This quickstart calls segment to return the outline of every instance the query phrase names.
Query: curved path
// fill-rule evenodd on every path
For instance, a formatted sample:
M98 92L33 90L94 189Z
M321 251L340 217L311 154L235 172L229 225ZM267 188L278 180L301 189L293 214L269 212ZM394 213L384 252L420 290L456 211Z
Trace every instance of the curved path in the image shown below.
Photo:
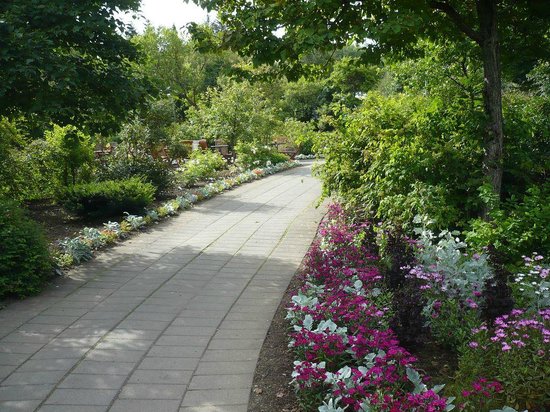
M130 412L246 412L255 367L261 346L281 297L311 243L324 210L314 208L320 192L320 183L311 177L309 164L240 187L203 203L149 232L141 234L99 255L97 259L71 272L70 279L60 281L39 296L15 303L0 311L0 411L83 412L121 411Z

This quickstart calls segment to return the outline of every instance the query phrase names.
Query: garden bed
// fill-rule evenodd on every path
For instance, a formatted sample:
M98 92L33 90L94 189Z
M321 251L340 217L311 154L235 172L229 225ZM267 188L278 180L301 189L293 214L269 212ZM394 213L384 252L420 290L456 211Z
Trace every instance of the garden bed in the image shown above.
M83 218L69 212L61 205L56 203L53 199L43 199L41 200L27 202L25 205L31 218L41 224L44 229L47 239L52 243L67 237L75 237L85 227L92 227L102 229L105 218ZM162 194L151 204L150 208L157 208L167 201L183 195L189 191L197 190L217 179L210 179L207 181L202 181L188 187L177 186ZM222 179L238 176L238 172L230 173L223 171L218 174L218 179Z
M89 227L83 227L75 237L67 237L51 244L55 263L58 267L65 268L82 263L93 258L95 251L104 248L129 237L131 233L145 229L149 225L158 223L164 219L177 214L182 210L192 207L195 203L212 197L224 191L234 187L299 165L298 162L289 161L252 170L248 170L233 176L219 179L197 188L185 190L180 196L162 203L157 207L144 209L144 215L134 215L126 213L124 218L120 222L114 221L105 222L101 228Z
M292 384L297 392L298 411L341 412L345 411L384 412L417 411L441 412L453 410L475 412L547 411L550 403L550 361L550 310L548 306L548 267L540 254L525 258L525 267L511 279L490 249L488 253L466 253L462 242L447 231L436 236L426 229L419 230L415 239L380 229L347 214L337 205L333 205L320 227L319 237L313 244L304 262L303 276L294 280L295 294L287 302L287 324L281 321L280 308L262 351L261 369L267 369L271 359L279 359L286 365L277 367L277 373L269 379L257 374L255 385L262 393L252 395L251 412L264 411L257 404L265 389L270 391L266 402L275 405L278 388L284 388L290 364L282 333L286 328L288 345L293 352Z

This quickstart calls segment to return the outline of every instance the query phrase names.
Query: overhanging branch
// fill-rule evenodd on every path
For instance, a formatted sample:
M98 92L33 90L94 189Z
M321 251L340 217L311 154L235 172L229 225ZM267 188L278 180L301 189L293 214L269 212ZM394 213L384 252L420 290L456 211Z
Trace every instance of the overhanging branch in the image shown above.
M430 1L429 3L430 7L434 9L442 12L448 16L463 33L480 45L481 45L482 41L481 34L475 30L471 27L467 25L460 13L448 3L444 1Z

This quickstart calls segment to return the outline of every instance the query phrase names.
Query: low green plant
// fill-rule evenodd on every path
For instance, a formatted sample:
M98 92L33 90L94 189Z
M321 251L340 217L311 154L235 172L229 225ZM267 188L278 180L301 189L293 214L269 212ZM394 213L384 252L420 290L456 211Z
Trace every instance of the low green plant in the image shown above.
M24 211L20 205L10 200L0 199L0 297L9 296L25 296L38 292L43 284L52 275L52 264L46 239L40 226L25 215Z
M130 226L131 230L137 230L146 225L146 222L144 217L142 216L130 214L127 212L125 212L125 216L124 221L125 222Z
M281 163L289 160L288 156L282 153L279 153L274 147L266 145L261 145L253 143L247 143L241 142L236 145L235 149L237 156L237 164L244 169L251 169Z
M171 189L174 183L174 173L170 165L163 161L154 159L149 156L138 156L134 157L130 154L126 152L124 145L119 145L115 155L108 158L98 171L98 179L102 181L112 180L127 179L138 176L145 182L152 184L155 189L155 194L158 195Z
M70 264L77 263L77 264L86 261L91 260L93 256L93 252L92 245L88 241L81 237L76 237L74 238L66 238L60 241L59 244L60 248L64 255L68 256Z
M464 252L467 245L458 238L458 234L444 231L437 237L425 227L416 231L421 235L415 253L417 263L415 267L411 268L409 274L420 282L420 290L427 303L423 309L423 313L433 336L439 343L453 350L458 351L466 344L471 332L472 327L479 324L480 314L480 308L483 302L483 292L486 282L494 277L494 272L489 264L488 255L482 253L471 256ZM420 224L422 219L418 217L414 220Z
M59 202L69 211L83 217L104 217L120 215L124 212L139 212L153 201L154 197L155 189L152 184L143 182L140 178L135 177L130 179L115 181L106 181L77 185L73 186L62 192L59 196Z
M180 172L178 177L180 181L182 181L184 185L191 185L196 183L201 180L212 178L216 176L217 172L223 169L228 165L220 153L208 150L196 150L191 153L189 160L185 164Z

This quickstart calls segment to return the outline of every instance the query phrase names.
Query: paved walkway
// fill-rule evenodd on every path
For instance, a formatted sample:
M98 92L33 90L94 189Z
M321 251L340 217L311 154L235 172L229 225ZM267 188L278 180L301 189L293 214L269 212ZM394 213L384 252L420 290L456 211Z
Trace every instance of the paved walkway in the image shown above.
M71 279L60 281L39 296L15 303L0 311L0 411L83 412L123 411L128 412L246 412L255 367L262 343L283 293L313 238L323 210L313 208L321 190L319 182L310 176L310 166L303 166L240 187L201 204L151 231L137 236L99 255L97 259L71 272Z

